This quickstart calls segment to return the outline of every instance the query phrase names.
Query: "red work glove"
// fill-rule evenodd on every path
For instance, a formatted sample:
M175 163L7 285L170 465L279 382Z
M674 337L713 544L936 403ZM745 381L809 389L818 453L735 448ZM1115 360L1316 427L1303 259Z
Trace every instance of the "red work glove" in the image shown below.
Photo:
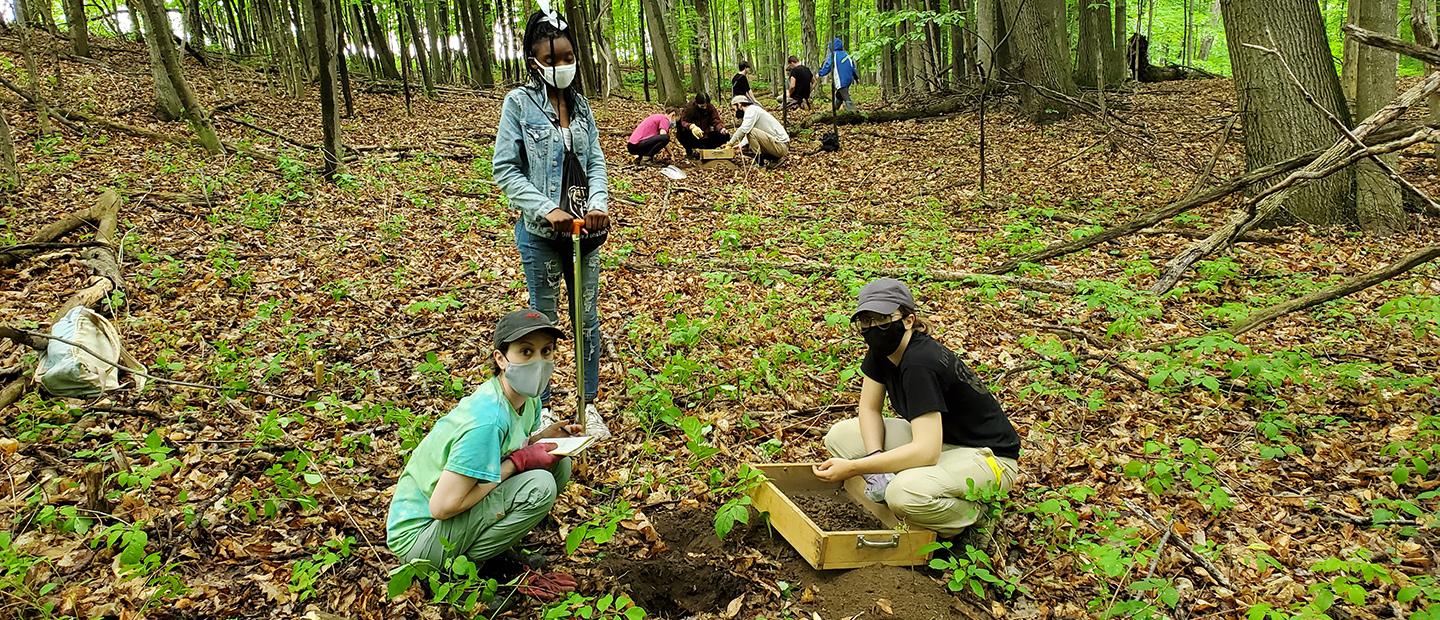
M563 457L559 455L554 455L549 451L556 447L556 443L546 442L537 442L515 451L507 457L513 464L517 473L534 469L548 469Z
M522 579L521 583L517 588L519 592L527 596L546 601L553 601L576 589L577 583L574 577L562 572L537 573L531 573Z

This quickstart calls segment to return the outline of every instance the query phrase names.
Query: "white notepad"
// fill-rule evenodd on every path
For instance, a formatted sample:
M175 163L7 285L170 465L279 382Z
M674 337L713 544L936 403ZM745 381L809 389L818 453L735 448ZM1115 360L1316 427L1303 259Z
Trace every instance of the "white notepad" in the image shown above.
M595 437L591 436L570 436L572 437L552 438L545 438L537 440L536 443L555 443L557 447L549 451L553 454L564 456L574 456L582 452L595 442Z

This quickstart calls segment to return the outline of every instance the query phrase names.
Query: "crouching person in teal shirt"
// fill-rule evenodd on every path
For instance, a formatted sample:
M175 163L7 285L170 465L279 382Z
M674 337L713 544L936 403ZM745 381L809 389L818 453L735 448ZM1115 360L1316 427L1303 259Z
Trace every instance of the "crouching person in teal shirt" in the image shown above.
M438 421L412 453L395 488L387 522L387 546L406 563L424 559L439 569L461 554L477 564L509 550L548 514L570 477L571 460L548 452L555 445L540 440L581 433L582 426L560 422L540 430L540 395L553 372L557 339L565 336L544 314L531 310L520 310L507 315L498 322L494 336L496 376L459 402L452 411ZM566 574L530 574L526 584L546 595L573 589L575 581Z

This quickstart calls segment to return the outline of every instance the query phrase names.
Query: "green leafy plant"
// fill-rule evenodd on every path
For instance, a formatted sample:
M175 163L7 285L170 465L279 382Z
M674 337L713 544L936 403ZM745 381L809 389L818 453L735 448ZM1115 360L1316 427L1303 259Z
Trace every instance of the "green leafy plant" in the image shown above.
M597 598L571 592L565 599L545 605L541 617L545 620L557 620L575 618L582 618L586 620L642 620L648 616L644 609L636 605L628 595L622 594L618 596L606 595Z
M565 544L567 554L573 555L583 542L588 540L598 544L605 544L613 538L621 522L634 517L635 512L627 500L619 500L611 504L604 506L597 516L573 528L567 536Z
M749 524L750 510L753 502L749 494L755 488L764 483L766 478L762 472L742 463L737 470L731 483L712 490L712 494L722 502L715 515L714 528L718 537L724 539L733 529L736 524Z

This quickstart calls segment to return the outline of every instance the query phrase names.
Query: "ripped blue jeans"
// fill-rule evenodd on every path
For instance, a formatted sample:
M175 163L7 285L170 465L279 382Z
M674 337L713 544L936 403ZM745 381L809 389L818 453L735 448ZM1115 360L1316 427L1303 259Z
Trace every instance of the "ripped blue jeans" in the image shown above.
M516 221L515 240L521 256L532 309L541 312L558 324L557 302L562 280L568 293L567 298L568 317L573 317L575 299L573 249L568 237L561 243L531 234L524 227L523 222ZM582 251L582 269L584 309L584 366L586 402L593 402L598 393L599 354L601 337L597 303L600 266L600 252L597 246L587 253ZM548 385L542 397L542 402L549 402L549 389Z

